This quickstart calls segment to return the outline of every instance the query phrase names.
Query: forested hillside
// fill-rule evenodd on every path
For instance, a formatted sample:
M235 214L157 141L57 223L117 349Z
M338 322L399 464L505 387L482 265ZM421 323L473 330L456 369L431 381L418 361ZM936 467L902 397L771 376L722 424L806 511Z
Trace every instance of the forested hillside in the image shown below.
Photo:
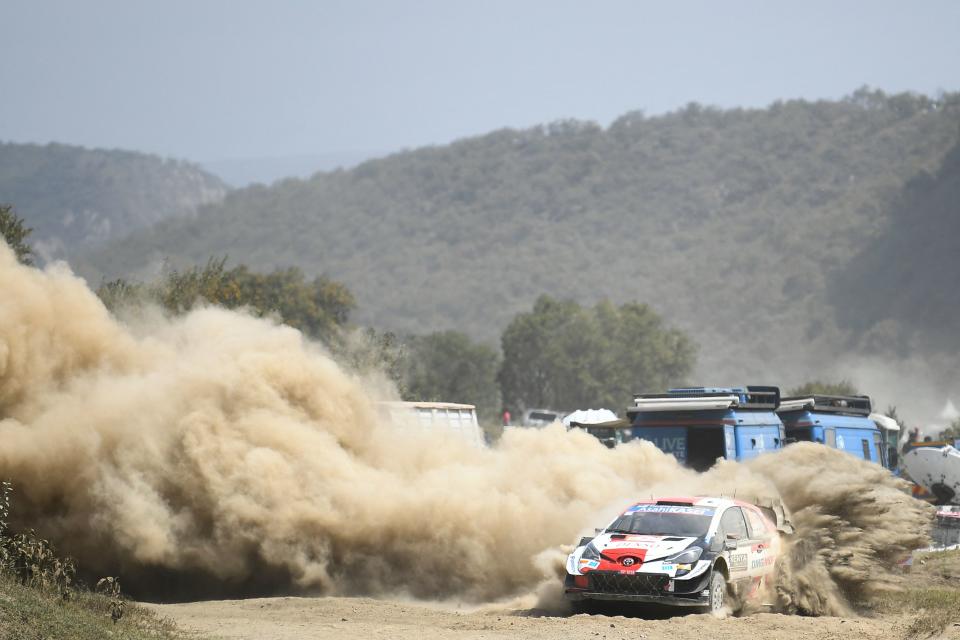
M960 95L936 99L861 90L841 102L780 102L762 110L721 110L695 105L660 117L626 114L605 129L588 122L565 121L524 130L507 129L444 146L424 148L365 163L356 168L234 192L196 218L166 221L91 255L83 268L93 278L148 272L169 257L175 264L204 262L212 255L230 255L257 269L298 266L308 274L325 274L346 284L357 297L357 320L414 334L456 327L493 344L508 321L543 293L588 304L603 299L645 302L698 341L701 376L746 381L776 376L786 385L817 369L817 360L851 341L835 320L826 289L848 264L888 228L889 212L907 181L924 172L935 173L959 135Z
M920 350L926 352L960 350L960 226L960 143L947 154L939 171L921 173L910 181L892 208L892 215L877 240L865 248L831 289L841 324L854 330L862 346L869 349L877 342L893 344L902 351ZM853 298L862 303L854 308L844 306L841 301Z
M44 145L0 143L0 204L13 204L18 213L34 231L32 238L37 255L46 260L68 256L78 249L123 236L168 217L195 212L200 205L221 201L227 189L220 179L191 164L128 151L87 149L59 144Z

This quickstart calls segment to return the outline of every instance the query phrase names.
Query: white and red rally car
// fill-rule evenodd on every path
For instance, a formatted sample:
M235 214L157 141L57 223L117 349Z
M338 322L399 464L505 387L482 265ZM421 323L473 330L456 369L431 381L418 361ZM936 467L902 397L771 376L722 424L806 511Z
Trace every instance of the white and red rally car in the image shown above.
M624 601L698 607L717 612L725 607L736 608L737 604L758 594L765 582L772 579L781 547L780 535L794 532L781 505L770 503L761 506L739 500L711 497L674 497L635 503L593 538L583 538L566 562L565 594L578 611L587 611L594 601Z

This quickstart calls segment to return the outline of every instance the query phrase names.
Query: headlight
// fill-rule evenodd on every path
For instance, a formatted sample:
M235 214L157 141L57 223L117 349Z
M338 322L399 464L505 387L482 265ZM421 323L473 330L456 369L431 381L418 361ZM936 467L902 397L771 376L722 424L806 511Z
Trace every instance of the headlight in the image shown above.
M600 558L599 550L590 542L585 548L581 556L581 559L592 560L599 560Z
M696 546L697 547L692 547L676 555L664 560L666 562L682 565L693 565L701 556L704 550L700 547Z

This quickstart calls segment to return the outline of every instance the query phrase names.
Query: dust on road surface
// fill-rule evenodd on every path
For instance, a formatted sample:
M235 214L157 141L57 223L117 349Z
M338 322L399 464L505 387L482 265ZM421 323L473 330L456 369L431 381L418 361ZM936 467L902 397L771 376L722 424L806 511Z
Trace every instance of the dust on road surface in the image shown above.
M856 617L806 617L764 613L738 618L717 619L707 614L694 614L659 620L649 620L624 616L582 615L567 617L537 617L528 610L486 608L459 611L455 608L363 598L330 597L310 598L281 597L243 600L231 600L148 606L162 616L169 617L185 630L228 639L282 640L336 638L378 639L411 638L443 639L510 638L568 638L609 640L642 638L651 640L764 639L890 639L907 637L910 618L906 616ZM941 637L960 640L960 626L947 629Z

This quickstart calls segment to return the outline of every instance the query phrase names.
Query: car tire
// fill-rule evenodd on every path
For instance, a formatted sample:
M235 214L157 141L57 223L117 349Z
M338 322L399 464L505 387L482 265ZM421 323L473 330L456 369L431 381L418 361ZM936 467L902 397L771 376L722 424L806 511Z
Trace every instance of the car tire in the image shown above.
M707 613L719 613L723 611L732 604L732 601L725 576L720 571L714 570L711 575L709 583L709 603L705 608Z

